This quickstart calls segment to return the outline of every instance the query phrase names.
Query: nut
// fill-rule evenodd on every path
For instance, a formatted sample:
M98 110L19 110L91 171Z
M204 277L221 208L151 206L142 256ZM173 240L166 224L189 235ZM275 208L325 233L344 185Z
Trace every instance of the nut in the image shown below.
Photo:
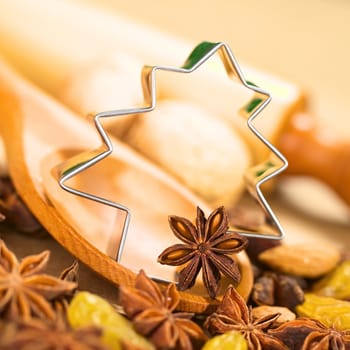
M310 244L305 244L282 245L268 249L258 255L258 260L273 269L283 273L309 278L317 278L327 273L335 268L340 259L340 251L336 248L330 245Z
M275 321L273 325L275 327L276 327L286 322L292 321L296 319L296 316L292 311L285 307L275 306L269 306L263 305L265 306L258 306L253 308L252 311L252 315L254 319L256 319L269 315L276 313L280 313L280 315Z

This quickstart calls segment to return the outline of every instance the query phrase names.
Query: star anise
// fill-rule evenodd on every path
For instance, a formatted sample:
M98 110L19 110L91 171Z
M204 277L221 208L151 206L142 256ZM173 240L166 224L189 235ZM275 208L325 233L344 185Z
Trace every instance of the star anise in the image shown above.
M299 318L299 319L285 323L276 329L271 330L268 332L285 343L290 349L294 350L350 350L350 330L344 331L337 330L334 328L330 328L326 326L320 321L308 318Z
M248 343L248 350L286 350L287 348L280 340L268 334L267 331L278 317L281 314L277 313L269 314L257 319L253 319L252 312L243 299L235 289L234 287L230 286L227 290L216 312L209 316L205 322L205 326L212 335L221 334L230 331L237 331L244 335Z
M102 330L94 326L90 326L75 330L71 329L62 319L46 322L38 319L28 321L8 322L0 325L0 348L3 350L60 350L108 350L109 348L101 342Z
M78 287L79 274L78 273L79 268L79 264L77 260L75 260L72 264L63 270L59 276L59 279L64 280L62 281L72 282L76 284L76 288L73 289L69 294L65 294L56 298L53 302L54 309L56 312L56 314L60 312L66 314L69 306L69 304L75 293Z
M78 284L79 276L78 272L79 270L79 264L77 260L75 260L72 264L63 270L60 275L59 278L65 281L73 282L77 284Z
M4 242L0 240L0 317L7 319L20 319L27 320L33 317L51 319L55 319L55 312L51 302L73 292L77 286L76 283L68 281L45 274L40 273L45 269L48 262L50 253L49 251L45 251L39 254L25 257L19 262L15 255L7 248Z
M121 286L119 300L128 318L132 320L134 326L137 332L146 337L158 348L165 349L177 349L188 350L192 349L192 344L190 338L204 341L207 337L202 330L197 324L190 320L193 314L181 312L173 313L179 302L179 294L174 284L169 284L165 291L162 293L158 285L147 277L145 273L141 270L136 279L135 288Z
M176 244L163 251L158 258L158 262L168 265L177 266L189 263L179 272L179 277L178 290L185 290L193 286L197 276L202 268L203 282L211 298L215 298L219 288L219 283L221 279L221 273L232 279L232 283L236 285L240 282L240 274L239 269L236 263L228 254L237 253L245 249L248 243L247 239L237 233L228 232L228 219L224 207L220 207L212 212L207 220L202 210L198 207L197 210L196 227L186 218L175 216L169 216L169 224L175 236L186 244Z

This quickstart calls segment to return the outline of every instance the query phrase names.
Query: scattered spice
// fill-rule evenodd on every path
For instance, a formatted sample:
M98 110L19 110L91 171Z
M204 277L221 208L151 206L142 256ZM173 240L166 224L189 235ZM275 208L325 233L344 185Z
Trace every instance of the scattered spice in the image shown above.
M267 314L260 318L254 319L252 315L252 310L247 305L244 300L235 289L234 287L230 286L224 295L223 299L216 312L209 316L205 322L205 326L212 335L221 334L230 331L237 331L243 334L247 341L249 350L286 350L287 348L280 340L268 334L267 331L277 319L281 315L278 313Z
M169 222L170 226L175 236L186 244L176 244L163 251L158 258L158 262L168 265L177 266L188 263L179 273L179 277L178 290L185 290L193 286L197 276L202 268L203 281L210 297L215 298L218 291L221 278L221 273L232 279L232 283L236 285L240 282L240 271L235 261L227 254L237 253L245 249L248 243L247 239L237 233L228 232L228 219L224 207L220 207L212 212L207 220L201 208L197 207L196 227L188 219L176 216L169 216Z
M108 350L109 348L101 342L102 330L93 326L83 328L75 330L71 329L63 319L59 318L58 320L48 322L37 319L29 321L9 322L0 325L0 349L5 350L59 350L63 349L68 350Z
M50 302L68 295L72 293L78 285L76 283L67 281L45 274L40 273L45 269L48 262L50 253L49 251L45 251L39 254L25 257L19 262L15 255L8 249L3 241L0 241L0 317L7 319L19 319L28 320L34 317L49 319L55 319L55 310Z
M302 286L304 283L300 278L277 273L269 271L267 271L257 278L256 279L252 290L251 299L258 305L282 306L287 307L292 310L298 305L304 302L304 292Z
M342 331L327 327L320 321L308 318L299 318L299 319L282 324L279 328L270 330L269 333L281 340L289 349L302 350L343 350L350 349L350 330Z
M192 349L192 344L190 338L201 340L206 340L206 336L202 330L197 324L190 320L193 314L180 312L175 314L174 311L179 302L179 294L174 284L169 284L163 294L158 285L146 276L146 274L141 270L136 279L135 288L120 286L120 292L119 301L123 308L128 318L131 319L137 332L146 337L158 348L165 349L177 349L188 350Z
M59 277L59 279L64 280L62 281L72 282L76 284L76 287L68 294L66 294L56 298L53 303L54 304L54 308L56 312L60 312L66 314L71 300L75 294L78 288L78 284L79 276L78 272L79 268L79 264L77 260L75 260L70 266L64 269L61 273Z
M15 189L9 177L0 176L0 221L6 221L15 227L18 231L23 232L30 233L38 231L41 227L40 223L36 219L29 210L17 194Z
M248 305L232 285L228 288L217 310L205 320L204 327L213 338L205 344L209 350L218 344L230 346L231 339L240 335L242 348L252 350L350 350L350 332L348 315L349 303L335 299L303 293L310 290L325 294L330 293L348 299L348 281L349 260L340 265L340 252L332 247L318 247L316 251L311 247L282 245L277 241L261 239L247 239L237 233L228 231L228 218L223 206L215 210L207 218L198 206L195 226L186 218L169 215L169 223L174 235L184 243L168 247L158 258L159 263L180 267L178 289L184 290L192 287L201 269L204 284L211 298L216 298L222 273L238 285L240 278L240 272L236 263L230 255L247 248L248 256L258 265L253 265L255 281L250 298L252 305ZM75 317L85 321L72 330L66 320L72 297L77 288L79 266L77 261L63 271L58 278L42 273L49 261L49 251L26 257L19 261L0 239L0 320L0 349L7 350L53 350L57 349L108 350L110 346L125 349L143 349L155 347L164 350L191 350L204 344L208 337L199 324L192 321L193 313L174 312L179 302L179 294L174 284L170 284L163 290L142 271L138 274L134 288L120 286L119 301L125 314L131 321L120 315L106 318L106 310L101 309L102 301L98 302L98 310L91 313L94 322L85 322L87 317L80 317L81 307ZM0 178L0 220L10 218L8 209L18 200L10 182L6 184L6 179ZM19 209L13 222L23 226L26 231L31 226L30 212L27 221L25 211ZM246 226L254 225L253 217L242 217L239 212L235 218ZM324 275L327 271L331 272L319 282L305 279ZM114 327L99 328L107 319L113 323ZM296 310L300 317L295 319L296 315L290 310ZM204 321L205 315L199 315L198 320ZM97 312L101 318L96 325ZM265 271L266 265L273 269ZM130 325L125 326L121 319ZM127 330L127 335L120 337Z

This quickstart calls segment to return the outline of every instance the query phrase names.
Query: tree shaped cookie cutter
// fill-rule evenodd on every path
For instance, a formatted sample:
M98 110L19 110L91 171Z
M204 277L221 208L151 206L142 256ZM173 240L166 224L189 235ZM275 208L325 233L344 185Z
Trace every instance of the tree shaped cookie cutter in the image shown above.
M282 226L262 193L261 185L286 169L288 163L284 156L254 127L253 121L271 100L270 94L252 83L246 80L230 48L223 42L215 43L203 42L195 47L185 62L181 67L163 66L144 66L142 72L142 85L145 103L145 107L115 110L98 113L94 117L94 124L102 140L102 144L99 148L81 153L67 160L58 166L58 179L60 187L73 194L122 211L126 214L116 258L117 262L121 261L126 240L131 216L130 210L122 204L73 188L66 184L68 180L99 162L110 155L113 150L112 144L101 123L101 119L122 116L148 113L155 109L157 104L156 91L156 71L164 71L189 74L195 71L214 55L219 54L228 76L246 88L253 92L253 96L249 102L239 110L241 116L246 117L248 129L272 152L267 160L254 166L248 170L245 177L247 189L263 210L265 214L265 223L256 228L233 228L234 231L246 236L270 239L282 239L285 234Z

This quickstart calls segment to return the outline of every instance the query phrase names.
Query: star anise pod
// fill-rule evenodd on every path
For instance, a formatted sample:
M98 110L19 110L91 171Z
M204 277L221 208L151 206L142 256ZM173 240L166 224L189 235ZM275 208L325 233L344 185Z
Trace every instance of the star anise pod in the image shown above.
M350 350L350 330L345 331L341 331L334 328L330 328L326 326L320 321L308 318L300 318L293 321L288 322L275 329L269 331L269 333L276 337L285 343L290 349L295 350Z
M109 348L101 342L102 330L94 326L90 326L75 330L71 329L66 322L61 319L54 321L45 322L36 318L35 320L27 321L8 322L0 325L0 348L3 350L53 350L108 350Z
M221 279L221 273L232 279L232 283L236 285L240 282L240 272L236 263L228 254L237 253L245 249L248 243L247 239L237 233L228 232L228 219L224 207L220 207L212 212L207 220L202 210L198 206L197 210L196 227L186 218L175 216L169 216L169 224L175 236L181 240L185 244L176 244L163 251L158 258L158 262L168 265L177 266L188 263L179 273L179 277L178 290L185 290L193 286L197 276L202 268L203 282L211 298L215 298L219 288L219 283Z
M75 293L78 288L78 284L79 276L78 272L79 268L79 264L77 260L75 260L72 264L63 270L59 276L59 279L64 280L62 281L72 282L76 284L76 288L75 288L68 294L66 294L56 298L53 303L54 308L56 312L56 314L60 312L60 313L64 314L67 312L69 304Z
M253 319L252 312L243 299L235 289L234 287L230 286L227 290L216 312L209 316L205 322L205 326L212 335L222 334L228 331L237 331L244 335L248 343L248 350L286 350L287 348L280 340L268 334L267 331L278 317L281 314L277 313L269 314L257 319Z
M50 253L49 251L45 251L39 254L25 257L19 262L15 255L6 246L4 242L0 240L0 317L7 319L19 319L28 320L34 317L50 319L55 319L55 312L51 302L73 292L77 286L76 283L68 281L45 274L40 273L45 269L48 262Z
M75 260L72 264L63 270L60 275L59 278L65 281L73 282L77 284L79 279L79 273L78 275L79 268L79 264L77 260Z
M179 294L174 284L169 284L165 291L162 293L158 285L147 277L145 273L141 270L136 279L135 288L120 286L119 301L123 308L128 318L132 320L134 326L137 332L146 337L158 348L163 349L175 349L188 350L192 349L192 344L190 338L204 341L207 337L202 330L197 324L190 320L193 314L181 312L175 313L174 311L179 302Z

